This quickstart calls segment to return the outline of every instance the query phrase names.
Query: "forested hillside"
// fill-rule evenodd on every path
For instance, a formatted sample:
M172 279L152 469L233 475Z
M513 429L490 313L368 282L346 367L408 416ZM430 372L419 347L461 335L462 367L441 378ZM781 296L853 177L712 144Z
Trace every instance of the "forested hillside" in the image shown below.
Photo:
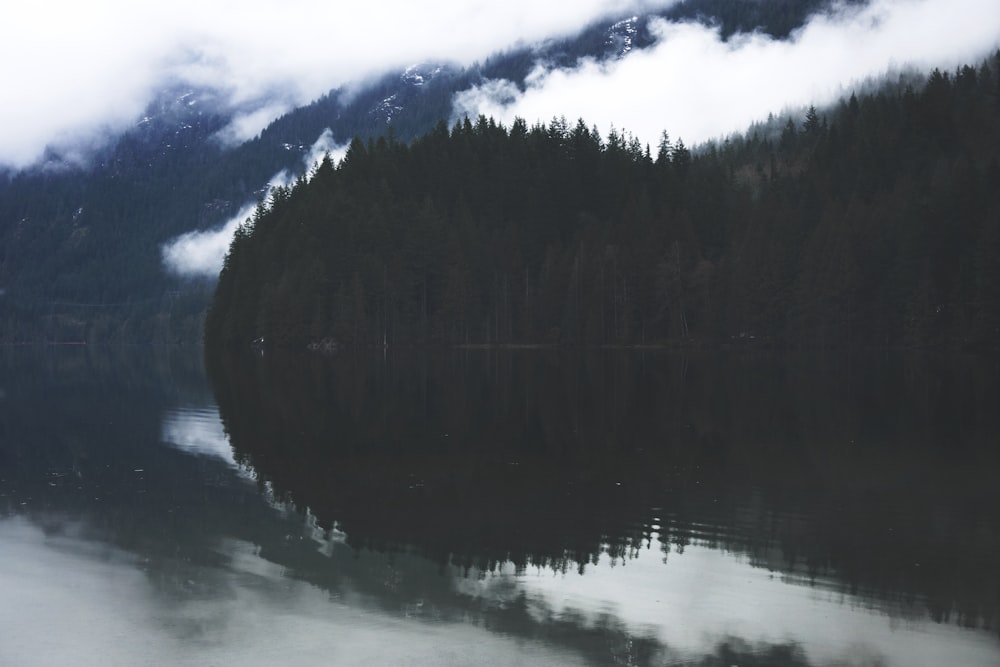
M254 201L270 177L284 169L303 171L302 157L327 127L336 141L393 134L398 141L411 141L451 115L453 94L487 80L504 78L520 86L537 62L570 67L580 58L613 59L652 44L647 16L619 17L595 24L578 35L534 45L522 45L466 67L445 63L425 63L378 79L341 88L276 120L255 138L232 148L217 139L238 110L226 108L218 91L191 89L173 84L159 93L135 125L81 162L52 151L43 164L17 173L0 171L0 342L54 341L153 342L198 341L211 288L204 280L179 280L163 269L160 247L182 233L219 227L245 203ZM668 20L694 20L718 25L723 36L755 30L782 39L813 14L830 8L830 0L754 3L737 0L688 0L657 13ZM372 36L373 48L379 48L377 33Z
M209 314L205 335L211 344L245 345L262 336L267 344L300 346L330 338L340 345L399 344L512 344L617 345L737 341L823 347L904 345L997 346L1000 332L1000 55L982 64L928 75L926 81L854 96L822 114L814 110L775 133L764 127L693 152L667 135L652 149L614 131L605 138L583 121L504 127L486 118L438 128L408 145L391 139L355 140L341 165L325 161L313 178L276 191L234 238Z

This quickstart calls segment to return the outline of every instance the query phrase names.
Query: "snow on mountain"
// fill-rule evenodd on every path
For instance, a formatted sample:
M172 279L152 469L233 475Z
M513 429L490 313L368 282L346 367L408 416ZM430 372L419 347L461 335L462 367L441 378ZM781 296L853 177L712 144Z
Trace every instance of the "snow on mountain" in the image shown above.
M616 59L621 59L627 56L631 52L635 45L635 41L638 34L639 16L633 16L627 19L619 21L611 25L607 31L607 38L605 43Z
M395 81L387 90L388 94L370 108L368 114L378 120L380 124L391 124L396 116L405 108L406 104L410 101L438 76L447 69L446 65L434 63L420 63L409 66L399 74Z
M398 98L398 94L393 94L382 100L376 107L371 110L371 114L380 117L384 117L386 125L391 123L394 114L404 109L401 105L395 103Z

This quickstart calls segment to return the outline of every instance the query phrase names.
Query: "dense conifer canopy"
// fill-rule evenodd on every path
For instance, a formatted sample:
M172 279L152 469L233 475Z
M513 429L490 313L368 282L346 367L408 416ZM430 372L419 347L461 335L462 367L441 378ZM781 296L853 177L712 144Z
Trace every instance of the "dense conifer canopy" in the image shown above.
M420 344L509 344L618 345L739 340L813 346L896 345L995 345L1000 336L1000 103L997 96L999 61L995 58L980 66L930 74L925 83L892 87L846 100L834 108L753 128L743 136L693 150L665 133L655 153L628 134L612 129L606 138L582 120L572 124L561 118L530 127L520 119L509 128L483 117L437 128L408 145L389 139L355 140L341 165L324 161L312 177L274 192L234 239L205 328L209 343L243 345L262 337L268 344L300 346L326 339L341 345Z

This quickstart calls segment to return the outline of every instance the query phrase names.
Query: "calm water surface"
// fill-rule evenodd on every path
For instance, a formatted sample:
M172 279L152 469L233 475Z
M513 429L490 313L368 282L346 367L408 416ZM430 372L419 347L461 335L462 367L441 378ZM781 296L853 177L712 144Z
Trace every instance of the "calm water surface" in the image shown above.
M199 349L0 349L0 665L277 665L1000 665L1000 367L995 359L928 355L802 355L609 352L588 354L544 351L233 356L203 365Z

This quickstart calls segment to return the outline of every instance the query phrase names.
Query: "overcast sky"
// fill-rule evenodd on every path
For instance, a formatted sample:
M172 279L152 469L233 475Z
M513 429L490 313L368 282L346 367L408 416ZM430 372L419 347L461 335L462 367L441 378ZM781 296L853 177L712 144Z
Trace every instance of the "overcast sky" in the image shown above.
M552 36L567 35L604 16L668 5L672 0L575 0L572 4L528 1L440 0L428 4L397 0L363 3L332 2L328 0L245 0L238 2L191 0L151 3L128 0L92 0L80 3L28 2L6 3L0 23L0 164L24 166L38 159L46 143L98 139L135 121L157 86L171 80L222 87L234 104L270 97L269 111L256 119L259 126L296 104L303 104L346 82L427 59L444 59L466 64L520 41L530 43Z
M155 4L121 0L92 0L86 3L22 2L6 7L0 27L0 164L22 166L37 160L46 145L97 141L134 123L158 85L173 80L222 88L231 104L253 103L238 130L249 137L291 106L308 102L339 85L424 60L446 59L466 64L519 42L533 43L549 37L569 35L600 18L668 6L676 0L578 0L572 4L528 1L442 0L431 2L334 3L327 0L248 0L238 3L186 0ZM564 114L571 120L582 116L605 131L612 123L654 143L663 128L691 143L737 129L785 106L829 101L853 81L897 65L947 65L980 56L1000 44L1000 2L996 0L875 0L874 7L858 14L816 20L786 43L755 35L722 43L710 28L655 22L658 45L605 68L589 61L572 70L539 71L529 92L512 96L501 82L472 92L459 99L461 111L492 113L509 121L516 114L533 121Z

